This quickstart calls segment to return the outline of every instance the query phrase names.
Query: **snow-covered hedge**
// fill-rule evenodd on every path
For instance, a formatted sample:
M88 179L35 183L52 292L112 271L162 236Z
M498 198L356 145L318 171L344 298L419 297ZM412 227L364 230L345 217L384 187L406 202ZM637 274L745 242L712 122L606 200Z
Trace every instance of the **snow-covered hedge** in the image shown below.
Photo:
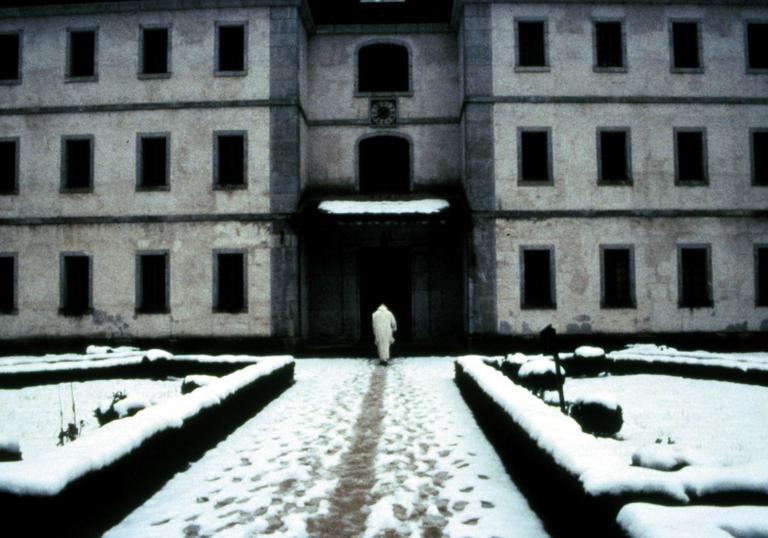
M628 538L706 538L763 537L768 536L768 506L731 506L727 507L709 506L668 507L642 503L633 503L622 508L617 519L622 530Z

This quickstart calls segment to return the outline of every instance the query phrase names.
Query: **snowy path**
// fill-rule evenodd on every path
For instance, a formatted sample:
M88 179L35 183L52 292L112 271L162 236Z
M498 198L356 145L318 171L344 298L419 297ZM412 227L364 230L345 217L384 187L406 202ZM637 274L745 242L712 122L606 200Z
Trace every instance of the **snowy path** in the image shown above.
M184 472L177 475L142 506L106 534L110 537L135 536L316 536L320 537L481 536L546 537L540 521L509 479L499 459L478 428L453 383L453 364L451 359L433 358L399 360L387 369L364 360L297 360L296 384Z

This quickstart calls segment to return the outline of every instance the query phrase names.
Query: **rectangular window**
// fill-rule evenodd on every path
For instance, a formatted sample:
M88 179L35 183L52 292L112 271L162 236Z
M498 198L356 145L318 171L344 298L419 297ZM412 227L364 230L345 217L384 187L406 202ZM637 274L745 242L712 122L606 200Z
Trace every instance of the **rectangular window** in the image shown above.
M166 252L160 253L140 253L137 258L137 313L169 313L168 272L168 256Z
M242 252L220 251L215 253L214 286L214 311L219 312L237 313L247 311L246 262L246 255Z
M97 77L96 66L96 54L97 38L95 30L73 30L69 31L68 64L67 74L70 79L93 80Z
M163 190L169 188L169 135L165 133L147 133L138 135L137 140L138 149L137 160L137 189L142 190Z
M90 259L87 255L79 254L62 254L61 263L61 307L60 311L63 315L76 316L84 315L90 311L91 300L90 281Z
M679 251L679 306L685 308L712 307L710 266L710 252L708 246L680 246Z
M214 186L218 188L245 188L247 181L247 153L246 146L247 134L243 131L214 132Z
M229 23L225 24L217 23L216 46L216 74L245 74L246 70L246 54L247 48L246 25L242 23L233 24Z
M700 71L702 67L701 55L699 26L698 22L688 21L671 22L672 70L693 70Z
M520 182L541 183L552 183L551 164L550 131L546 129L520 128L518 134L519 170L519 178Z
M748 70L768 70L768 22L751 22L747 24L746 33L747 62Z
M141 32L140 71L140 75L160 76L169 74L170 54L169 32L168 28L142 28Z
M521 251L522 256L521 279L521 307L527 309L556 309L554 275L554 262L553 249L549 247L523 247Z
M19 145L17 137L10 139L0 139L0 195L11 195L18 193L18 163Z
M601 248L602 260L602 296L601 307L606 308L635 308L634 278L634 264L633 253L631 247L606 246Z
M18 31L13 33L6 33L0 34L0 83L15 83L21 81L21 35Z
M752 178L753 185L768 186L768 129L754 129L751 133Z
M676 181L679 184L703 185L707 183L707 159L705 129L685 129L675 129L675 147Z
M606 128L608 129L598 129L597 143L598 147L598 182L604 184L627 184L631 182L631 171L630 134L629 129Z
M618 21L600 21L594 23L595 59L595 66L596 70L609 70L622 69L626 67L625 62L624 40L622 22Z
M94 142L92 136L73 136L62 138L62 192L71 191L80 192L92 190L93 182L93 148Z
M548 67L546 45L546 22L542 20L534 21L528 21L516 20L517 34L517 67L527 68Z
M755 248L755 260L756 286L755 293L757 306L768 306L768 246L760 246Z
M14 255L2 254L0 257L0 314L12 314L16 312L16 287L17 283L16 266L16 258Z

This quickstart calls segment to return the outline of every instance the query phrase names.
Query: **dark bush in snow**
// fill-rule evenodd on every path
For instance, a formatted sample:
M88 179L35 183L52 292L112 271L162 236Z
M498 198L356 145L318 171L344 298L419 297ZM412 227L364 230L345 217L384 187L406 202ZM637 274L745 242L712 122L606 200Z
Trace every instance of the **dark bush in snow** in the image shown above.
M545 391L556 390L560 387L562 380L557 377L555 364L553 360L547 359L535 359L522 364L517 372L518 383L535 393L540 394ZM561 374L565 376L565 371L561 367Z
M124 392L118 391L113 394L111 401L108 400L101 403L94 411L94 415L101 426L119 418L123 418L134 415L143 409L147 407L146 403L136 398L128 398Z
M20 447L17 441L9 439L0 439L0 462L17 461L21 460L22 458Z
M181 387L181 394L187 394L199 388L207 385L214 381L219 379L218 377L206 375L189 375L184 378Z
M569 375L572 377L582 376L591 377L597 376L606 371L608 362L603 349L589 346L581 346L575 350L572 356L564 360L568 367Z
M584 432L600 436L611 436L617 433L621 430L623 423L623 415L621 406L609 397L595 397L579 399L573 402L570 407L570 415L581 427Z

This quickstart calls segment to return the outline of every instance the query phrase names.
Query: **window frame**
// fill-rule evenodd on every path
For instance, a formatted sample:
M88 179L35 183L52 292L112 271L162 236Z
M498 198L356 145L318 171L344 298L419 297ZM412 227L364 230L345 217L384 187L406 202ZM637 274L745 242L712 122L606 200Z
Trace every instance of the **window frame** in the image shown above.
M554 186L553 153L553 140L551 127L540 127L518 126L517 131L517 185L526 187L531 186L535 187L540 186ZM523 134L528 132L535 133L545 132L547 139L547 180L543 181L526 179L523 178L523 159L522 142Z
M19 185L20 167L20 147L21 145L19 136L11 136L9 137L0 137L0 143L13 142L15 145L15 166L13 182L13 188L7 192L0 191L0 196L15 196L19 194L20 189Z
M678 288L677 292L678 296L678 309L710 309L714 308L714 293L711 248L711 244L707 243L681 243L677 245L677 266ZM683 280L682 251L686 249L704 249L706 253L707 289L707 303L702 305L688 305L683 303Z
M764 182L758 182L756 174L756 156L754 135L758 133L763 133L768 135L768 127L758 127L754 128L749 128L749 135L750 157L750 166L751 186L761 188L768 187L768 179Z
M673 127L673 134L674 170L674 185L680 187L706 187L710 185L709 172L709 161L707 135L707 127ZM680 159L678 143L678 133L700 133L702 140L702 170L703 178L697 181L683 180L680 179Z
M532 244L528 245L519 245L519 265L520 307L521 310L557 310L557 304L556 271L555 248L553 244ZM526 299L525 292L525 251L545 251L549 252L549 267L550 271L549 280L551 305L530 305Z
M377 131L365 134L359 137L355 143L355 192L362 193L361 185L362 175L362 163L360 147L364 141L374 138L391 137L404 139L408 144L409 173L408 182L408 193L413 193L415 177L414 174L415 159L414 150L414 142L411 136L403 132L391 130L377 130Z
M514 18L514 45L515 49L514 58L515 63L514 68L514 72L527 73L542 73L551 71L549 36L549 30L548 17L524 16ZM524 66L520 64L520 54L521 50L519 32L519 23L526 23L539 22L543 23L543 31L544 65L540 66Z
M605 18L592 18L593 60L593 71L597 73L628 73L626 22L623 18L615 18L607 17ZM621 47L621 56L622 66L598 66L598 38L597 25L600 23L616 23L620 25Z
M72 27L67 27L67 43L66 52L65 83L81 83L98 82L99 78L99 25L94 26ZM94 40L93 75L83 76L75 76L71 74L72 70L72 33L94 32Z
M675 74L703 74L705 70L704 52L702 31L702 20L698 18L670 18L668 21L669 57L670 73ZM675 67L674 27L678 23L696 24L697 46L697 51L699 66L695 67Z
M134 311L136 315L167 315L171 313L171 291L170 287L171 283L170 272L171 272L170 261L170 250L141 250L135 252L135 296ZM161 254L165 259L165 295L164 299L165 305L165 309L159 310L148 310L141 304L144 275L143 274L141 264L141 257L146 256L160 256Z
M167 79L172 77L172 24L140 24L139 31L137 67L137 78L140 80L148 80ZM167 69L165 73L145 73L144 70L145 30L163 30L167 30L166 65Z
M90 315L93 311L93 261L92 256L83 251L66 251L60 252L59 261L59 305L58 314L65 317L71 317L75 318ZM87 300L86 308L82 311L74 311L67 308L66 302L67 292L66 294L67 286L66 270L65 259L72 257L83 257L87 259L88 277Z
M631 128L628 126L616 126L614 127L596 127L596 148L597 170L597 184L600 186L633 186L633 172L631 142ZM627 178L619 180L604 179L602 152L602 133L624 133L625 137L625 146L624 150L625 156L625 166Z
M361 42L357 45L354 52L354 97L385 97L389 98L398 97L411 97L414 95L413 72L413 52L410 46L405 42L394 39L372 39ZM365 48L374 45L394 45L404 47L407 53L408 63L408 90L402 91L381 91L371 92L359 90L360 78L360 51Z
M16 252L5 251L0 253L0 258L10 258L12 261L13 274L12 291L12 308L9 310L4 310L0 309L0 316L7 316L18 315L19 311L19 288L18 253Z
M220 190L224 191L235 190L243 190L248 189L249 182L248 165L248 130L215 130L213 133L213 153L212 174L213 178L212 185L213 190ZM219 173L219 136L243 136L243 183L221 183Z
M760 303L760 293L761 291L759 273L759 251L764 250L768 251L768 243L756 243L753 248L754 264L753 262L754 278L754 302L756 308L768 308L768 300L764 303ZM768 296L768 290L765 291L766 295ZM768 272L768 266L764 269Z
M745 73L753 75L764 75L768 74L768 67L764 68L754 68L750 67L749 42L749 32L748 28L750 24L764 24L768 25L768 19L746 19L743 24L744 44Z
M0 86L9 86L22 84L23 80L23 39L24 33L22 29L15 30L4 30L0 31L0 35L16 35L18 40L18 56L17 60L18 64L17 73L17 78L13 79L0 79Z
M82 135L64 135L61 137L60 186L60 193L65 194L90 193L94 192L95 162L95 136L91 134L84 134ZM68 187L66 184L68 162L69 158L66 146L68 141L75 141L78 140L88 140L90 143L90 170L89 185L86 187Z
M248 51L249 47L248 30L248 20L245 19L241 20L221 20L215 21L213 72L213 77L243 77L248 75L249 56ZM220 28L243 27L243 70L224 70L220 69Z
M248 250L244 248L218 248L213 250L212 256L213 258L213 266L212 313L217 314L229 314L234 315L248 313L248 254ZM220 308L219 303L219 297L220 269L218 255L237 254L242 255L243 271L243 308L233 311Z
M171 191L171 164L170 160L171 150L171 133L167 131L161 132L139 132L136 136L136 165L135 188L137 192L167 191ZM146 185L143 181L143 165L144 155L142 143L144 139L164 139L166 144L165 147L165 171L166 183L163 185Z
M600 287L600 308L608 310L632 310L637 309L636 284L635 259L634 244L618 244L609 243L609 244L599 244L601 286ZM606 291L607 277L605 267L605 252L611 250L624 250L629 252L629 298L630 304L626 305L608 305L606 302Z

